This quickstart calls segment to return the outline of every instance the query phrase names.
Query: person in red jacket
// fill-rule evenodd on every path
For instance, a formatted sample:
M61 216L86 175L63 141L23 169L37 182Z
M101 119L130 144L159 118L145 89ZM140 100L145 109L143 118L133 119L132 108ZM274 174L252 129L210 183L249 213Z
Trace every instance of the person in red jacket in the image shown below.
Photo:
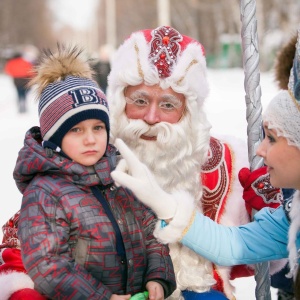
M7 61L4 68L5 73L13 78L13 81L17 91L18 99L18 111L21 113L25 113L27 109L26 108L26 99L28 91L27 84L31 78L33 74L33 70L34 64L36 57L35 48L31 47L32 46L28 46L23 49L22 53L18 54L12 58Z

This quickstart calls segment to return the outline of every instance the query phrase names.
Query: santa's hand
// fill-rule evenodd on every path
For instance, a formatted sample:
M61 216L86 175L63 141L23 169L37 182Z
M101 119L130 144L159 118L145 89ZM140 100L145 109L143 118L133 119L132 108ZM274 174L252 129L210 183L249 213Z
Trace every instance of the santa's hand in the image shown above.
M280 189L272 186L270 182L270 176L267 172L267 167L262 167L251 172L248 168L244 168L239 171L239 180L241 184L244 189L243 193L243 197L245 201L247 211L251 216L252 209L258 211L264 207L269 207L276 208L283 203L283 196Z
M124 160L121 160L115 171L112 172L111 175L115 182L131 190L141 202L150 207L156 214L159 219L165 219L163 220L171 219L175 215L177 207L177 198L163 191L157 183L153 175L146 165L140 162L138 158L134 154L121 139L116 139L115 145L119 150ZM124 163L125 160L126 166Z

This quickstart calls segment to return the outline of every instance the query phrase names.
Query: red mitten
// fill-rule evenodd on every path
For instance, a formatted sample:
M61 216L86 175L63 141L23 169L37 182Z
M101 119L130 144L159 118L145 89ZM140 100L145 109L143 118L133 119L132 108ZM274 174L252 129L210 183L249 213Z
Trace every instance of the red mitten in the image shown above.
M267 167L262 167L252 172L247 168L242 168L238 174L240 183L244 189L243 194L247 211L251 216L252 212L252 208L258 211L264 207L269 207L276 208L283 203L283 196L281 190L272 186L270 182L270 176L267 172Z
M10 296L9 300L45 300L48 299L40 294L40 293L33 289L29 288L25 288L20 290L19 290L15 292Z
M0 249L0 273L2 273L8 271L15 271L26 272L22 262L21 255L21 251L20 249L10 248L3 248L5 249Z

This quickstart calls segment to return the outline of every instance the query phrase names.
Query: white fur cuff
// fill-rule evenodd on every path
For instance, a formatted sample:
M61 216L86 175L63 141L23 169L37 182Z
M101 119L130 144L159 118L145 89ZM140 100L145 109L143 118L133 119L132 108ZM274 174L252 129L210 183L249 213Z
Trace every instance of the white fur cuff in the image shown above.
M33 289L34 288L34 284L30 277L26 274L22 272L17 272L13 271L11 272L1 273L0 276L0 287L1 295L0 299L6 300L9 299L12 294L17 291L25 288L29 288Z
M187 192L183 191L179 191L172 194L173 199L177 202L177 207L176 212L171 222L167 226L163 227L161 225L161 221L158 222L154 231L154 235L158 240L160 242L164 244L176 242L181 239L191 222L194 217L194 213L196 208L196 204L194 198Z

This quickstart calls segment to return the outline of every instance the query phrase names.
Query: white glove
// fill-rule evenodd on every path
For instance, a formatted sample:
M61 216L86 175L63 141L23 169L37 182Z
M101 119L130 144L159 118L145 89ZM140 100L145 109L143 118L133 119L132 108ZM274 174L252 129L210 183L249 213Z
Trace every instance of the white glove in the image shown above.
M121 139L116 139L115 145L119 150L123 157L123 158L119 163L115 171L112 172L111 175L115 182L131 190L139 200L152 209L156 214L159 219L163 219L165 220L173 218L177 209L177 200L170 194L163 191L157 183L155 178L146 165L142 163ZM128 174L125 172L129 170Z

